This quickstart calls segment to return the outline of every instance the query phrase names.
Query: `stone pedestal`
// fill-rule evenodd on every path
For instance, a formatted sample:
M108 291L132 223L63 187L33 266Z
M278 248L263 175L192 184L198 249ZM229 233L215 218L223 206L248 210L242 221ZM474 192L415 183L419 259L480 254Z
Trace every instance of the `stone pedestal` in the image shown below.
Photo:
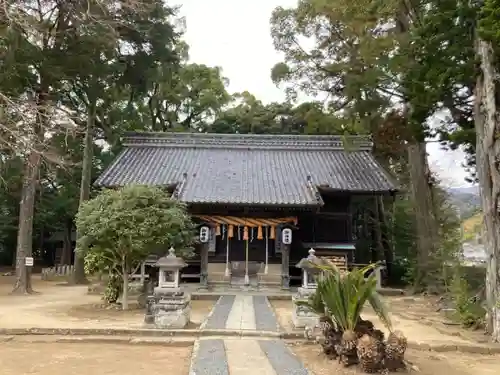
M296 329L297 328L313 327L319 324L319 316L306 307L304 306L299 306L295 303L298 301L308 301L310 295L314 293L317 290L314 288L306 288L302 287L298 289L298 293L293 296L292 300L294 307L292 317L292 321Z
M179 289L175 290L162 288L155 288L155 300L151 306L151 313L152 319L156 328L184 328L189 323L191 310L190 301L191 300L190 295L185 293Z

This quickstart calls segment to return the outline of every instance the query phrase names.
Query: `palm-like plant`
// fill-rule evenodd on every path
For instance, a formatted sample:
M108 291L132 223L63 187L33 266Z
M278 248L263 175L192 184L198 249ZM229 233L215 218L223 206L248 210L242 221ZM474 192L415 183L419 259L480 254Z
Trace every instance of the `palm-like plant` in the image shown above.
M327 318L342 333L342 337L339 354L346 365L357 362L356 346L357 340L356 328L360 322L361 312L368 301L383 324L392 332L392 327L388 312L376 289L376 280L374 275L365 278L365 274L379 265L374 264L342 274L336 266L332 264L318 266L322 272L317 281L317 289L307 302L297 302L298 304L306 306L319 315Z

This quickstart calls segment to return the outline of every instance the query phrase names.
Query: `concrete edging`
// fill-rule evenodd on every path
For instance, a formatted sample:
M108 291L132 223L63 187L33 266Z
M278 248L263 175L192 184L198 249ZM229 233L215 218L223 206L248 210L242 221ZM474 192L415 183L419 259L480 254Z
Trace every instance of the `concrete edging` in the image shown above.
M457 352L471 354L476 354L491 355L500 354L500 346L496 346L475 344L433 344L414 342L408 342L408 348L414 349L422 351L447 352Z
M280 338L296 338L295 334L290 335L282 332L245 330L212 329L121 329L99 328L0 328L0 336L57 336L76 337L95 336L115 338L124 337L143 337L156 338L179 337L190 337L194 338L210 336L257 337Z
M243 330L211 329L180 329L170 330L148 329L112 329L106 328L102 329L80 328L0 328L0 343L15 341L25 341L23 337L32 336L34 342L95 343L112 343L175 346L190 346L199 338L212 336L221 337L270 338L313 343L305 339L304 334L300 332L283 332ZM408 348L423 351L448 352L456 352L489 355L500 354L500 345L476 344L437 344L408 341Z
M235 295L235 293L227 293L205 292L207 293L199 292L191 292L191 300L217 300L221 297L225 295ZM292 294L285 294L281 295L277 294L273 295L263 294L256 294L258 293L253 294L251 293L247 295L254 296L264 296L268 298L268 300L292 300Z
M189 347L194 345L196 339L192 337L180 339L145 337L124 337L102 336L69 336L47 335L15 335L11 336L0 336L0 343L18 342L27 343L78 343L111 344L134 345L144 345L170 347Z

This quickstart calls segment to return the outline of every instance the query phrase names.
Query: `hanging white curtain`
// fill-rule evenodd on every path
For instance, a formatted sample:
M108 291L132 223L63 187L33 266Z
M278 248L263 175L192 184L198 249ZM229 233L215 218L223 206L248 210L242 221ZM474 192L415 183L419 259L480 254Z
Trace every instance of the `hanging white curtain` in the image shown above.
M269 250L268 231L269 228L266 226L265 228L264 226L265 234L265 263L264 274L268 275L268 266Z

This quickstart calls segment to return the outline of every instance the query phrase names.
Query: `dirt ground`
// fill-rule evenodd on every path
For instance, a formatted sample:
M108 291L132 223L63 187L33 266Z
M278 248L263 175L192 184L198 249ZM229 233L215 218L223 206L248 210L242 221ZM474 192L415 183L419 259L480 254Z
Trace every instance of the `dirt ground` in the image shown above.
M428 375L445 374L447 373L455 375L491 375L500 373L500 356L492 356L470 355L459 353L438 353L423 351L409 350L406 354L406 358L415 368L406 372L413 374ZM348 375L361 374L361 371L351 368L345 368L335 360L328 360L323 354L319 346L310 344L308 345L294 345L289 348L303 361L306 368L313 372L313 375L328 375L332 374L341 375Z
M144 310L138 308L136 304L131 300L131 310L124 311L104 305L99 295L87 295L87 286L67 286L60 283L41 281L36 275L33 279L36 294L25 296L9 295L13 284L13 277L0 276L0 328L127 328L143 328ZM203 300L192 300L191 322L188 328L196 328L203 322L214 305L215 301Z
M187 375L189 371L190 356L192 347L174 347L140 346L109 344L81 344L73 343L69 344L51 343L12 343L0 343L0 367L2 375L86 375L90 374L109 375L129 375L172 374Z

